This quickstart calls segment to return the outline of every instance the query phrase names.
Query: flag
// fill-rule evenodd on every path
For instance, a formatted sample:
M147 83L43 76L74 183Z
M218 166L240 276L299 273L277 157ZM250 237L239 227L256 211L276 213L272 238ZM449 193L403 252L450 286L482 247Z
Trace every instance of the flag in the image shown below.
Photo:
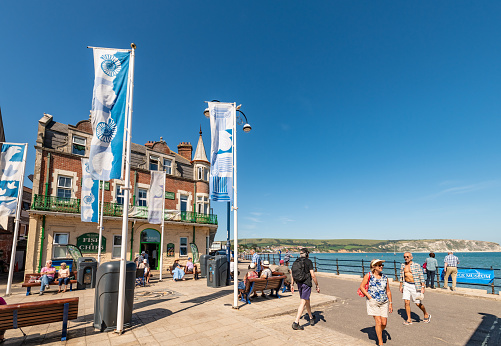
M210 196L211 200L225 202L232 201L233 194L233 124L236 110L234 104L209 102L210 119L211 129L211 152L210 159L211 163L210 176Z
M152 224L161 224L163 220L162 217L165 195L164 191L165 179L166 176L164 171L151 171L151 178L149 194L148 217L148 222Z
M81 212L81 222L98 222L99 218L99 180L93 180L90 171L89 159L85 158L82 158L82 183L81 202L80 206Z
M0 162L0 216L15 216L18 198L21 186L20 187L25 163L23 160L24 156L24 151L26 147L24 144L11 144L1 143Z
M91 143L89 157L89 166L92 179L107 181L111 179L120 179L122 170L122 159L124 144L124 132L128 77L130 52L106 49L94 48L94 58L95 76L92 107L92 121L93 137Z

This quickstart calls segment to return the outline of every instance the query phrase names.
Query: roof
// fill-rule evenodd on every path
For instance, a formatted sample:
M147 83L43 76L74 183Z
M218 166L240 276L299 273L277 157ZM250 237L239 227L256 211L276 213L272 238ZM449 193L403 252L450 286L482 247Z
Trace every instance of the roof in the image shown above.
M196 150L193 161L202 161L209 162L207 158L205 150L204 145L202 138L202 133L200 130L200 134Z

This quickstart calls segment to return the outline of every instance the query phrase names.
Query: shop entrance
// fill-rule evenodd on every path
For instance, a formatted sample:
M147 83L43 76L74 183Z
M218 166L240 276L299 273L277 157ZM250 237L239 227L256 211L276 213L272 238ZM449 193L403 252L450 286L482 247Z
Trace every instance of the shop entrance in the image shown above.
M151 229L146 229L141 232L140 239L140 252L145 251L148 255L149 264L151 269L157 270L159 266L160 250L160 240L161 242L160 234L157 230Z

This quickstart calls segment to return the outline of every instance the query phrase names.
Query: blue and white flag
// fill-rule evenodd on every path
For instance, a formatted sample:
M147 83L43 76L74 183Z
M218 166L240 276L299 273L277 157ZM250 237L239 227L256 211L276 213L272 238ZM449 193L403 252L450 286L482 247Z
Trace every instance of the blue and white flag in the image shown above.
M129 65L130 52L115 50L94 48L94 55L95 77L92 107L92 120L93 136L90 147L89 164L92 179L107 181L111 179L120 179L122 170L122 159L124 144L124 131Z
M148 222L152 224L161 224L163 220L162 221L162 216L165 200L165 188L164 190L166 174L164 171L151 171L151 178L149 194L148 207Z
M234 104L213 102L209 102L210 119L211 129L211 150L210 161L211 165L210 176L210 200L224 202L232 201L233 197L233 129L236 109Z
M81 222L98 222L99 218L99 180L93 180L90 171L89 159L82 158L82 187L80 208L81 210Z
M0 161L0 216L15 216L19 192L20 192L20 184L24 169L25 162L23 161L25 146L24 144L6 144L1 144Z

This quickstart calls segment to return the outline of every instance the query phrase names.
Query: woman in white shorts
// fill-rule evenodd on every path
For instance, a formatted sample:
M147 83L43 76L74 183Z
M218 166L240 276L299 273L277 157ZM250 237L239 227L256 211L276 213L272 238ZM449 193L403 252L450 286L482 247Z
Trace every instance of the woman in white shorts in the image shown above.
M361 284L360 289L367 298L366 304L367 308L367 312L369 316L373 316L376 324L375 328L378 341L378 345L383 345L383 341L382 334L387 324L388 310L391 314L393 312L392 303L392 298L387 276L382 273L384 260L375 259L371 261L371 271L365 275ZM367 283L368 285L366 290Z

